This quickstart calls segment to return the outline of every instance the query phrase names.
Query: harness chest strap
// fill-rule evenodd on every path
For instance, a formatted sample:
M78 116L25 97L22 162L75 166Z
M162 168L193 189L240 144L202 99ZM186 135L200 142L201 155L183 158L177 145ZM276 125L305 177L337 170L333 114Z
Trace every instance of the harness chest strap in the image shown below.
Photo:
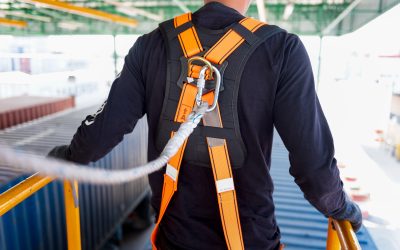
M225 237L228 249L244 249L243 239L241 229L236 196L228 151L225 139L211 138L207 137L207 140L214 178L216 185L220 214ZM206 53L204 57L215 64L222 64L230 54L242 44L246 40L246 32L253 32L265 24L250 18L245 18L239 23L246 29L242 30L230 30ZM153 249L156 249L156 238L159 225L171 199L174 193L177 189L177 184L180 167L186 144L186 141L176 155L168 163L164 177L164 182L161 205L156 225L151 237ZM188 58L201 52L203 49L198 38L197 33L193 26L187 26L178 34L178 38L185 57ZM197 88L189 84L184 84L175 117L175 122L183 122L192 110L195 104L195 96L197 92ZM218 105L216 109L204 116L203 121L204 125L223 128ZM175 17L174 23L175 29L184 26L191 21L191 14L190 13ZM211 92L203 96L203 100L211 104L215 94ZM192 72L188 75L192 76Z

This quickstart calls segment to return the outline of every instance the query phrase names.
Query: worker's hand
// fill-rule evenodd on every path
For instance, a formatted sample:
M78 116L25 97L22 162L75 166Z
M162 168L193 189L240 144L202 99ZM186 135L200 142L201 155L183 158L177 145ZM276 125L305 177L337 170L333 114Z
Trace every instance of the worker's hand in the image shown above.
M61 146L57 146L52 149L48 154L47 157L51 157L68 161L67 155L68 149L69 151L69 146L67 145L63 145Z
M332 216L333 219L340 220L348 220L351 224L353 228L354 231L357 232L359 231L362 225L362 214L360 209L358 205L351 200L346 196L346 203L345 207L336 214Z

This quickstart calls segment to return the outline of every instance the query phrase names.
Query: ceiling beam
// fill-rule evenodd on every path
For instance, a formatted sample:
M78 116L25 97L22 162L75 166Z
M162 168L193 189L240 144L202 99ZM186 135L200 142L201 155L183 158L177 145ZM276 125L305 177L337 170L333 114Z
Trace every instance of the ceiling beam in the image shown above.
M63 20L65 19L65 15L62 15L64 14L57 11L49 9L41 8L35 8L35 14L40 14L40 16L49 17L56 20Z
M28 26L28 23L25 21L9 19L0 17L0 25L4 26L8 26L20 28L24 28Z
M292 1L290 2L288 2L285 6L282 18L284 21L288 21L289 17L290 18L294 11L295 5Z
M117 11L127 15L130 16L135 16L140 15L152 20L159 22L163 21L163 16L155 13L138 8L134 7L130 7L128 2L119 2L111 0L105 0L105 3L112 5L116 7L117 7Z
M263 22L266 22L267 21L265 8L265 4L264 0L256 0L257 7L259 20Z
M50 22L53 20L49 17L46 17L42 16L29 14L19 11L3 11L0 13L10 16L20 17L37 21L46 22Z
M116 7L116 10L119 12L129 16L136 16L140 15L157 22L159 22L163 21L163 17L160 15L155 14L148 12L144 12L144 10L134 8L122 7Z
M349 14L353 9L357 7L357 5L363 0L354 0L350 5L333 20L322 32L322 35L327 35Z
M17 0L21 2L33 4L38 6L52 9L65 12L83 16L86 17L104 21L112 22L131 27L136 27L138 23L135 19L124 17L125 16L116 15L94 9L78 6L63 2L51 0Z
M176 2L174 1L168 0L170 1L162 1L158 0L156 1L152 1L146 0L148 1L135 1L129 2L133 5L137 7L171 7L176 6ZM203 1L195 1L191 0L193 1L186 1L185 6L201 6L203 3Z
M180 8L183 13L185 13L190 12L190 11L186 5L180 0L172 0L173 3Z

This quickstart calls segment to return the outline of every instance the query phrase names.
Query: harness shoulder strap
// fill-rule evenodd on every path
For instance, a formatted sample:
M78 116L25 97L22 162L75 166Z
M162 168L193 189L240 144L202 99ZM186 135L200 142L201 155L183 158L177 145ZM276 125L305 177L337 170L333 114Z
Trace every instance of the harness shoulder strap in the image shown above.
M207 140L208 149L212 167L217 194L220 213L224 234L228 249L237 250L244 249L244 245L234 182L230 159L226 140L224 139L209 137L208 135ZM250 18L245 18L236 25L223 36L204 56L208 60L216 64L221 64L246 41L250 47L246 54L246 61L241 58L234 58L234 64L239 65L240 70L236 75L241 75L248 58L259 44L264 41L253 33L265 24ZM221 113L218 105L217 108L204 116L203 121L204 125L214 127L223 128ZM233 83L237 90L240 80ZM245 61L241 64L237 64L237 61Z
M246 38L252 42L255 41L252 34L258 29L266 24L251 18L246 18L242 20L226 33L210 50L206 53L204 57L211 62L217 64L221 64L244 42Z
M191 21L192 19L192 13L185 13L185 14L178 16L174 18L174 25L175 31L170 35L175 35L175 33L178 33L178 38L183 52L185 57L189 58L203 51L197 32L194 27Z
M176 51L171 51L171 40L178 35L179 42L183 53L186 58L190 57L199 53L203 50L199 39L191 21L191 13L186 13L162 24L160 26L161 31L167 44L167 48L168 60L170 60L170 53L176 53ZM171 158L166 167L166 171L164 175L162 198L157 222L151 236L152 248L153 250L157 249L156 242L159 225L173 196L177 189L178 185L178 178L180 167L187 141L186 139L184 143L180 148L177 153ZM197 93L197 88L188 84L184 84L180 97L177 109L173 121L181 123L185 121L187 116L192 110L195 104L195 97ZM170 86L170 66L168 66L167 87L168 89ZM171 27L172 21L174 29ZM171 136L173 136L173 131Z
M266 29L263 27L270 27L254 19L245 18L226 33L204 56L208 61L218 65L223 64L226 60L230 60L231 73L228 73L232 89L226 91L233 102L236 109L238 86L243 69L249 57L260 44L278 31L273 28ZM177 103L177 108L173 117L176 124L184 121L195 105L196 87L185 82L177 102L174 91L169 92L174 81L171 77L171 72L175 72L177 63L172 61L180 57L176 54L180 53L189 58L202 52L203 49L196 31L191 21L191 14L189 13L177 17L160 25L161 30L168 49L168 71L165 102ZM239 250L244 248L235 189L233 181L233 177L226 139L211 136L207 134L207 144L216 187L221 220L228 249ZM160 212L152 237L153 249L157 249L155 245L158 227L167 208L169 203L177 189L178 177L181 163L187 142L185 142L178 152L168 163L164 177L164 184ZM237 110L232 122L232 107L222 107L230 116L226 119L220 118L226 114L220 112L219 105L215 110L205 116L203 120L204 125L223 130L222 121L227 122L231 132L233 127L237 134L238 126L231 125L237 121ZM191 67L188 76L193 77L198 77L198 70L202 67ZM213 100L214 92L212 91L203 96L203 102ZM179 39L179 52L176 44ZM167 105L164 105L162 115L165 115L164 109ZM221 101L222 105L227 101ZM172 114L167 114L170 118ZM243 154L238 156L243 158Z

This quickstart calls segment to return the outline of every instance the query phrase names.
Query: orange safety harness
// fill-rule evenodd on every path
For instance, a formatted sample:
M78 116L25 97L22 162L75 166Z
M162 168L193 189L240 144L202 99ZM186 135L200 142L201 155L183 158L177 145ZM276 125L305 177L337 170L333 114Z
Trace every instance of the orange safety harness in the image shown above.
M175 116L174 121L180 123L184 122L192 110L199 101L208 102L210 106L212 103L216 108L210 108L209 112L204 115L203 120L204 126L209 126L223 128L219 107L217 103L219 88L202 95L201 88L191 84L190 78L195 78L199 81L214 78L214 73L218 70L210 64L220 65L246 40L239 34L231 29L213 46L205 53L203 57L195 56L204 51L196 31L194 27L191 27L178 34L178 38L185 57L188 58L188 82L184 83ZM228 249L244 249L244 246L237 202L230 160L225 139L206 137L216 188L221 220L226 242ZM156 241L159 225L174 194L177 190L178 184L178 177L181 164L187 141L186 140L175 156L167 164L163 187L161 205L157 222L151 237L153 250L157 250ZM254 32L266 24L251 18L245 18L239 22L243 26L250 32ZM191 12L174 18L174 26L177 28L191 21ZM201 61L206 66L195 65L194 61Z

